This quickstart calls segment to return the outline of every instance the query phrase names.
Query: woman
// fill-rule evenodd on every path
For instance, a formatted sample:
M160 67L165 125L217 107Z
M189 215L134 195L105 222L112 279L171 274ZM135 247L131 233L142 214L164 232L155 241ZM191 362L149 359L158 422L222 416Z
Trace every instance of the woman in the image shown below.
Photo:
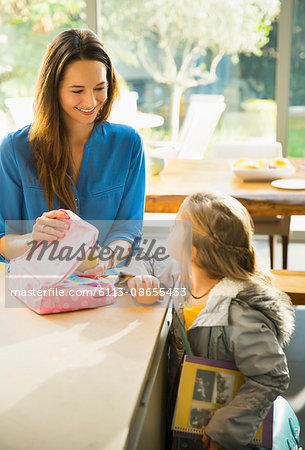
M124 255L128 254L134 240L140 236L144 209L145 175L143 150L141 138L135 130L129 127L107 122L113 102L118 94L118 84L114 68L106 51L99 39L92 31L83 29L70 29L59 34L49 46L42 62L37 82L34 106L34 120L32 124L7 136L0 147L0 192L7 196L0 203L0 254L8 260L20 256L27 250L29 242L36 240L54 241L64 235L66 223L58 219L66 218L60 208L72 210L85 220L103 220L103 224L96 224L100 231L99 243L110 248L112 252L117 245L124 250ZM30 230L25 222L14 221L37 220ZM109 268L114 262L112 257L106 264ZM5 221L9 221L5 232Z

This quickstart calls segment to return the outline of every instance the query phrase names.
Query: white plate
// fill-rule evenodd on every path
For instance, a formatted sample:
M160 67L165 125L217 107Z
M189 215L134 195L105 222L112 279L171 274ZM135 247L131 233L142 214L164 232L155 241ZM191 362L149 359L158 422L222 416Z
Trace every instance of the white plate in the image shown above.
M261 169L241 168L237 168L232 165L232 169L235 175L240 178L244 181L270 181L291 176L295 173L296 169L291 163L291 162L287 160L287 167L283 168L273 169Z
M294 178L296 179L280 179L272 181L271 184L274 187L282 189L299 190L305 190L305 179L300 178L300 179Z

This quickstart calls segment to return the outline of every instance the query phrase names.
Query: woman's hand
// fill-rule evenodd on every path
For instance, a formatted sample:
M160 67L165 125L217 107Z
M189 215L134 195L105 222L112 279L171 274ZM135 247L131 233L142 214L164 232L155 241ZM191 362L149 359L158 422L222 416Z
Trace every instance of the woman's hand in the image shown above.
M32 236L32 240L38 241L41 240L50 241L54 241L61 238L65 236L65 232L69 229L70 225L68 224L66 220L70 219L67 213L63 211L57 210L46 212L36 219L36 223L33 227Z
M29 250L29 245L34 241L44 240L47 241L54 241L63 237L64 237L66 231L69 227L68 221L69 217L64 211L56 210L43 213L41 217L38 217L31 233L20 235L9 234L0 238L0 254L4 256L8 261L21 256Z
M225 447L224 447L211 439L205 432L202 439L203 445L204 443L204 448L210 450L226 450Z
M129 289L134 297L139 303L148 305L156 302L159 298L163 299L163 295L160 294L160 285L159 281L156 277L148 275L138 275L129 279L127 283ZM136 295L133 295L135 291Z

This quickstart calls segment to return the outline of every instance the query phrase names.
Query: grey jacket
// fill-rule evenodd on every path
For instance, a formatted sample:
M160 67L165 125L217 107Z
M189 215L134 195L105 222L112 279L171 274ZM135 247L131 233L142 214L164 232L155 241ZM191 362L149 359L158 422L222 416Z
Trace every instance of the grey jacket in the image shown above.
M206 307L201 311L196 320L187 332L188 339L195 355L208 358L234 362L245 377L245 383L231 402L217 411L210 421L205 430L210 437L228 449L235 450L249 443L253 438L260 424L267 413L276 397L287 389L289 382L289 375L286 358L282 349L289 341L294 329L294 309L288 296L271 287L261 286L223 278L210 292ZM177 380L177 376L184 354L184 348L178 327L176 314L174 314L170 334L170 364L169 371L171 380ZM141 272L161 277L162 285L180 287L177 264L173 263L155 265L150 261ZM175 311L183 324L184 320L183 309L184 296L176 296L173 300ZM198 442L192 445L190 438L183 448L198 448ZM175 393L175 387L173 382L171 389Z

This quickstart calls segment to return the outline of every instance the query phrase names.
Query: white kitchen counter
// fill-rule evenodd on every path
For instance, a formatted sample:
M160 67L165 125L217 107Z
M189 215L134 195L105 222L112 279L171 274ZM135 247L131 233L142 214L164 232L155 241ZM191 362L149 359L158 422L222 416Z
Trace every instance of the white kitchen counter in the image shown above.
M167 311L164 306L143 307L127 295L117 298L115 304L97 309L41 316L24 307L18 300L11 298L12 308L5 304L5 295L4 264L0 265L0 449L11 450L118 450L126 448L140 448L133 437L141 432L149 400L150 392L157 378L161 379L157 367L166 353L166 340L168 325L165 319ZM153 448L156 444L148 445L146 449ZM140 400L144 396L148 402Z

